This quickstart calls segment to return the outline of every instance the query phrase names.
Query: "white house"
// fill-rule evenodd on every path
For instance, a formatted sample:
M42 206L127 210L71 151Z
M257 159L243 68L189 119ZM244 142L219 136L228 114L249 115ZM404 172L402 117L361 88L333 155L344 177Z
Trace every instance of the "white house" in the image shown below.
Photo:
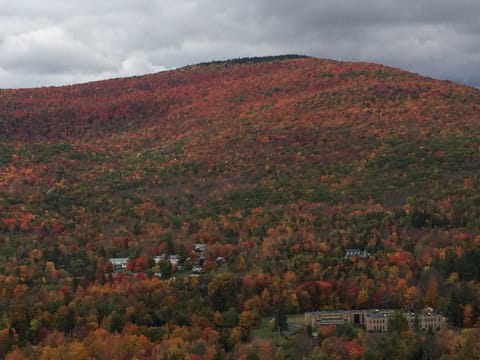
M117 268L126 269L129 258L110 258L109 260L115 268Z
M207 245L202 243L198 243L194 244L194 250L195 252L199 252L201 253L205 251L207 247Z
M194 266L192 269L192 274L200 274L204 273L204 271L203 267L198 266Z
M169 256L169 260L172 265L178 265L178 264L180 261L180 255L174 254Z

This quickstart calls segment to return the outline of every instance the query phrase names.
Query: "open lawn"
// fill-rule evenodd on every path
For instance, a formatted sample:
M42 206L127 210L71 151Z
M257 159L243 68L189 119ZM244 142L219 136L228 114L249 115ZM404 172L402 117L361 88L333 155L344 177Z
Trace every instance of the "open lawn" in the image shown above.
M280 334L276 331L271 332L270 326L270 322L273 317L263 317L260 326L252 331L252 338L259 338L273 341L277 346L281 345L285 342L285 338L283 334ZM290 328L299 328L303 326L304 314L295 314L293 315L287 315L287 320Z

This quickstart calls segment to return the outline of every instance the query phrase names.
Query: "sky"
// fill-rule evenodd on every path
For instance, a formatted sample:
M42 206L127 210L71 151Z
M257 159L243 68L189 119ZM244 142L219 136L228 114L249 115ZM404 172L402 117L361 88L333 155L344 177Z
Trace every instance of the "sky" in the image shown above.
M398 67L428 76L480 87L480 1L474 0L173 0L0 0L0 88L11 88L61 85L150 73L202 62L243 57L289 54L299 54L345 61L367 61Z

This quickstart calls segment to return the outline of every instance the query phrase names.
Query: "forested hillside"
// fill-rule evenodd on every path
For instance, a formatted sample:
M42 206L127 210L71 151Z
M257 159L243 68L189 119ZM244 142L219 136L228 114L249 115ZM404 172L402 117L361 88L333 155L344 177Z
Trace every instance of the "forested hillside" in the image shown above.
M341 62L297 56L287 56L206 63L151 75L60 87L0 91L0 358L76 359L288 359L292 358L333 359L420 358L467 359L480 355L480 268L480 90L375 64ZM257 335L254 330L273 317L279 330L283 317L314 310L376 308L420 309L428 305L448 317L450 327L436 334L389 334L379 339L359 330L338 329L313 336L312 329L302 329L288 339ZM345 257L345 249L367 250L372 258ZM126 270L113 267L110 258L129 258Z

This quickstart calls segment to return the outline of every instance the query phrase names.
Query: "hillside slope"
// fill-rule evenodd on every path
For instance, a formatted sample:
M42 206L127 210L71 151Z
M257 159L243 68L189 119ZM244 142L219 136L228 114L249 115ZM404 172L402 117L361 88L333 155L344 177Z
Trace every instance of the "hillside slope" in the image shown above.
M248 299L269 294L268 304L257 310L268 316L284 297L296 296L299 311L340 307L439 307L456 326L464 324L464 307L471 304L471 319L480 315L478 244L480 240L480 90L440 81L380 65L288 56L209 63L151 75L54 88L0 90L0 247L0 285L15 284L4 296L4 313L14 314L16 303L38 301L35 312L13 321L24 345L31 320L39 317L47 330L71 331L82 325L74 322L63 328L46 316L45 311L54 316L61 305L74 309L79 283L85 291L112 281L106 258L113 256L149 259L149 264L130 269L159 271L152 262L154 255L178 253L188 259L195 243L209 244L208 258L225 257L229 271L247 280L239 280L239 299L226 301L240 313ZM121 322L150 327L143 315L153 316L163 298L154 306L134 296L133 283L119 285L128 295L117 314ZM227 311L200 287L197 305L181 299L187 317L201 307L211 318L214 311ZM369 261L343 259L345 248L366 248L374 257ZM155 313L160 319L155 325L185 326L183 316L174 319ZM211 271L204 276L204 290L213 280L218 267L211 262ZM112 312L92 311L99 327ZM15 285L28 285L29 291L14 296ZM144 303L129 315L126 309L134 301ZM55 307L46 300L50 295L62 304ZM168 296L182 298L175 287ZM36 333L33 343L43 341ZM101 295L109 299L110 289ZM221 351L231 351L224 343Z
M279 61L223 62L199 65L148 76L106 81L68 87L2 91L0 125L3 153L3 192L16 196L42 195L42 186L48 190L59 177L64 181L64 191L71 196L86 199L115 191L115 186L133 190L144 189L145 195L135 194L147 201L152 194L184 197L186 192L193 193L193 207L208 212L213 203L222 203L223 211L229 212L235 197L240 201L234 208L274 202L285 204L304 199L311 201L335 201L376 199L399 205L409 196L455 182L460 184L479 166L478 139L480 109L480 94L478 90L425 78L396 69L371 64L338 62L308 58ZM14 174L19 170L30 173L29 179ZM251 199L247 195L254 190L262 194Z

